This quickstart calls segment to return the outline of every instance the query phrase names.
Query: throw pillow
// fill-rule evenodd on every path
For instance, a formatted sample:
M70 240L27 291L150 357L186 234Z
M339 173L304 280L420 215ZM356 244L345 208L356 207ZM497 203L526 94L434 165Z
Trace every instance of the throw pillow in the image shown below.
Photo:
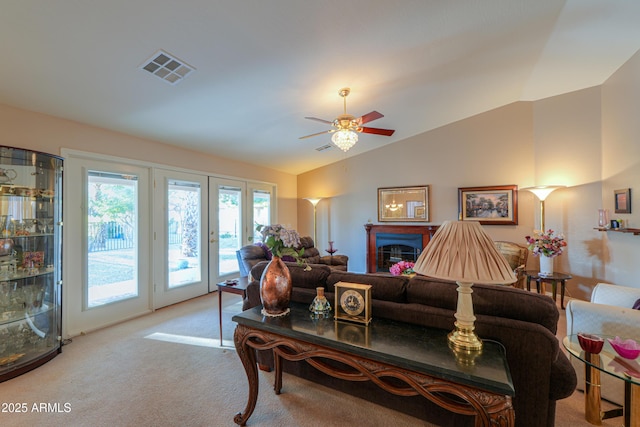
M265 258L268 260L271 260L272 258L272 254L269 248L263 242L260 242L256 243L256 245L262 248L265 254Z
M636 310L640 310L640 299L638 299L634 304L632 308Z

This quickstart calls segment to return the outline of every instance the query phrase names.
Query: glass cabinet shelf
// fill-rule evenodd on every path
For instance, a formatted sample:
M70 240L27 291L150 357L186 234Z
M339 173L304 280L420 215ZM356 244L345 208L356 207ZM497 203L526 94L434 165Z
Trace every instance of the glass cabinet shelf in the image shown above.
M61 305L62 282L61 277L62 257L61 253L62 203L61 196L63 159L53 155L0 145L0 381L5 381L36 368L61 353L62 318Z

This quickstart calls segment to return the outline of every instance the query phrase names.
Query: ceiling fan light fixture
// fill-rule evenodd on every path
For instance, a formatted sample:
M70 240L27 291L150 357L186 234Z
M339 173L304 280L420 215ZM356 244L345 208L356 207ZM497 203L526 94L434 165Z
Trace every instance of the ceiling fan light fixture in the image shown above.
M358 134L350 130L339 130L333 134L332 138L332 142L337 146L344 152L347 152L350 148L354 146L358 140Z

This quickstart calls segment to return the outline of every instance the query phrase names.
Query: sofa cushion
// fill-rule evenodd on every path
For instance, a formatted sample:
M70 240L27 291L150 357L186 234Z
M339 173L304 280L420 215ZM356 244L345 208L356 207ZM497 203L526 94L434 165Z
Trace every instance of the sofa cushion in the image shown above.
M334 270L327 280L327 292L335 293L335 285L338 281L372 285L371 295L372 299L383 300L394 302L406 302L406 288L409 278L405 276L393 276L387 275L365 274L352 273Z
M318 264L308 264L312 268L307 271L304 265L299 265L295 262L285 262L290 272L293 286L301 288L314 289L317 287L321 287L325 288L325 283L331 272L329 266ZM262 261L254 266L251 271L251 276L258 280L262 277L262 274L269 262L267 261Z
M540 324L555 334L559 317L558 311L553 300L544 295L529 292L524 290L496 285L490 285L474 284L472 296L474 312L477 315L481 314L535 323ZM457 304L457 286L455 282L439 280L424 276L418 275L411 279L407 286L407 302L420 304L452 310L456 310Z

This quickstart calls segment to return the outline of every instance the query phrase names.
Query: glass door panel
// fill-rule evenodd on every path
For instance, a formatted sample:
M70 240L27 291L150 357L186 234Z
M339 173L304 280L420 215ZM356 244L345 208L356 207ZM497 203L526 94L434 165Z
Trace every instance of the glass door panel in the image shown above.
M249 208L248 210L251 214L251 218L249 218L249 231L247 234L247 240L245 244L257 243L261 241L262 237L260 233L256 232L257 225L270 225L275 207L273 202L274 198L274 191L273 187L267 184L249 183Z
M207 192L207 180L205 176L181 172L157 169L154 174L155 189L154 196L154 266L154 309L201 295L207 293L207 230L205 224L207 208L206 198Z
M189 182L182 182L171 180L168 184L168 218L166 231L168 240L168 288L173 288L201 281L201 246L200 239L202 226L200 213L201 209L201 189L199 183Z
M262 235L255 230L258 225L270 225L270 213L271 197L270 193L257 190L253 190L253 207L252 211L253 215L252 228L253 243L262 242Z
M88 252L87 273L87 292L86 307L91 308L138 296L138 259L136 249L138 245L138 217L137 213L138 187L138 177L134 175L125 175L102 171L88 171L87 204L88 210L86 231Z
M239 271L236 255L236 251L242 246L242 230L243 226L242 209L243 191L242 187L219 186L218 191L218 232L219 237L218 254L219 276L225 276Z

